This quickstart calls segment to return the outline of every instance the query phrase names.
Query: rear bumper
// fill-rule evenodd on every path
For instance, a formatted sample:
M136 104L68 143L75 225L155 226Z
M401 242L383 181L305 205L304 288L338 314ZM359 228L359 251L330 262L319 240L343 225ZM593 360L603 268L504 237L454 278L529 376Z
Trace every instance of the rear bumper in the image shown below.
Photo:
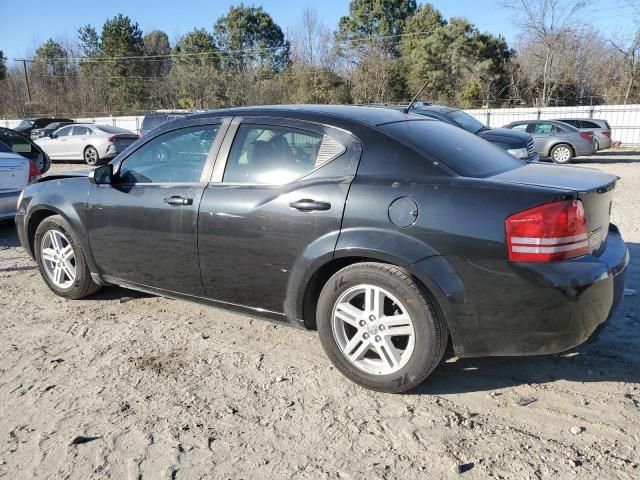
M18 192L0 193L0 221L5 220L9 220L14 218L17 212L17 204L20 194L19 190Z
M456 314L450 329L458 356L532 355L556 353L572 348L586 341L615 311L623 296L626 271L629 260L628 250L616 227L611 225L605 250L600 256L586 256L568 261L548 263L515 263L452 258L452 263L464 285L464 298L458 298L457 305L450 305Z
M591 156L596 150L595 146L595 142L581 142L575 146L575 152L576 156Z
M597 137L598 145L600 150L610 148L612 144L613 143L611 138L603 135Z

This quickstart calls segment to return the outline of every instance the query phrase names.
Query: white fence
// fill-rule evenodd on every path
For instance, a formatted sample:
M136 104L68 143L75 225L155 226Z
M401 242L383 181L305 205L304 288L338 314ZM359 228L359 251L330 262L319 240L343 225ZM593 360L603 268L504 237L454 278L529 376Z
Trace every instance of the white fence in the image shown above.
M621 141L623 146L640 146L640 104L633 105L610 105L559 107L536 108L482 109L468 110L466 111L489 127L499 127L513 121L522 120L550 119L575 117L582 118L593 118L607 120L612 128L612 140ZM112 125L125 128L134 132L138 131L142 122L143 116L124 116L120 117L99 117L79 118L75 121ZM14 128L20 120L0 120L0 125L9 128Z

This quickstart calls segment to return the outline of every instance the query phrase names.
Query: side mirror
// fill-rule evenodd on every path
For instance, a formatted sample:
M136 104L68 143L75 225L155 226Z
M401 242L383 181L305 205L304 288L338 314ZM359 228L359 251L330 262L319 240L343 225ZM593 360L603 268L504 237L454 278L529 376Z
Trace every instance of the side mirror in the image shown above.
M89 173L89 178L90 182L99 185L108 185L112 183L113 177L113 167L110 163L105 165L101 166L94 169Z

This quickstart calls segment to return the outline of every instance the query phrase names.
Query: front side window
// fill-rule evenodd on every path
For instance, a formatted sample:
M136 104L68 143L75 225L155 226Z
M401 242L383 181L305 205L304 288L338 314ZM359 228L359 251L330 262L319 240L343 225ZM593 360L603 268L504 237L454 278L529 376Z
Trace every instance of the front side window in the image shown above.
M232 183L265 184L278 185L290 182L303 176L345 152L345 147L334 139L322 134L287 127L243 124L239 127L224 172L223 182Z
M72 135L77 136L85 136L89 134L88 129L85 127L74 127Z
M71 131L73 127L65 127L56 131L55 134L58 137L66 136L71 134Z
M118 176L118 182L122 184L149 183L190 183L199 182L210 150L221 126L217 125L201 125L167 132L153 139L135 151L123 161Z

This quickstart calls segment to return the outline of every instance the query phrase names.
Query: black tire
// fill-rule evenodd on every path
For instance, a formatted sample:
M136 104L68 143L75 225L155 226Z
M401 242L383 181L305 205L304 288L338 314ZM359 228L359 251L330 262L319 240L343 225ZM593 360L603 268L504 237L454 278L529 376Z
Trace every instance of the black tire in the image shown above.
M600 146L598 141L596 138L594 141L595 145L594 146L594 153L598 152L600 150Z
M411 389L423 382L441 362L447 347L448 330L428 294L417 284L406 270L392 265L368 262L354 264L344 268L331 277L324 286L319 297L317 309L317 326L322 346L335 367L348 378L358 384L374 390L390 393L400 393ZM390 374L372 374L360 369L350 362L342 352L333 332L332 319L335 304L343 293L358 285L371 285L383 288L393 295L403 304L413 320L415 335L415 346L407 363L399 370Z
M549 155L551 159L554 163L563 164L567 164L571 162L574 156L573 150L571 146L567 144L559 144L554 146L551 150Z
M98 153L96 148L92 146L87 146L84 150L83 157L86 163L91 166L95 166L100 165L101 160Z
M44 219L39 225L36 231L34 242L34 253L42 277L53 292L62 297L72 299L79 299L97 292L101 287L92 280L90 271L87 265L84 254L77 236L68 223L61 215L54 215ZM42 256L42 244L44 235L51 230L57 230L63 233L68 240L73 250L75 257L75 280L72 285L67 288L62 288L56 285L49 277L45 271Z

